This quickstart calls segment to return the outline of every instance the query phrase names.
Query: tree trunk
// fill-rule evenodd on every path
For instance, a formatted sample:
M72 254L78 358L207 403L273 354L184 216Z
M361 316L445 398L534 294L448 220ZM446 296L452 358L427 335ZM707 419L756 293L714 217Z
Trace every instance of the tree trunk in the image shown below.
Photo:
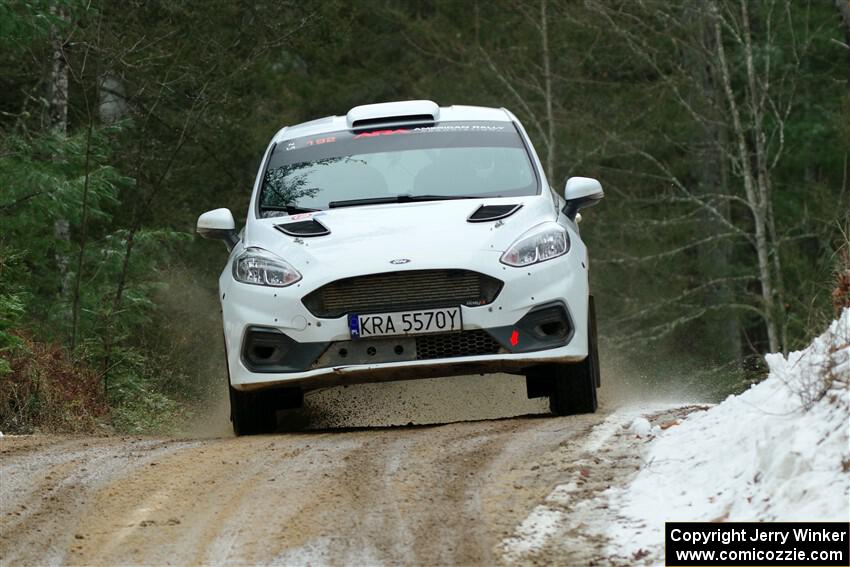
M843 25L846 49L848 68L847 84L848 86L848 94L850 94L850 3L846 0L835 0L835 5L839 12Z
M778 334L777 345L782 352L786 352L787 334L785 320L784 294L779 243L774 220L772 197L772 187L768 157L767 140L764 123L766 92L770 84L770 58L766 56L763 77L758 77L754 62L754 51L751 32L752 14L748 7L749 0L740 0L743 35L743 44L746 66L747 84L746 88L751 118L751 138L755 155L755 176L759 199L764 211L774 282L774 290L776 295L775 314ZM778 127L783 128L781 122Z
M758 182L758 174L753 167L748 140L748 134L752 134L745 125L732 86L732 81L724 46L720 15L716 3L712 3L711 7L714 18L714 37L717 60L726 101L732 120L732 134L735 140L737 155L736 162L744 184L745 193L753 218L758 269L758 277L761 289L762 305L762 313L766 329L770 352L780 351L780 335L776 317L775 296L776 292L771 261L771 245L769 240L768 227L769 205L765 200L768 196Z
M61 133L67 133L68 127L68 98L69 78L67 61L65 51L65 40L60 29L54 24L50 31L52 54L52 63L49 87L49 118L50 128ZM53 15L63 23L67 23L70 19L64 7L58 6L52 6L50 10Z
M85 249L87 242L89 196L91 165L91 148L93 128L92 116L89 116L89 122L86 139L86 147L84 171L84 184L82 206L81 231L77 262L76 278L74 284L72 310L71 349L75 348L78 340L81 302L81 285L84 265Z
M50 35L52 54L52 63L49 83L48 106L48 117L50 129L62 135L66 135L68 130L68 100L69 78L68 66L65 50L65 41L62 30L55 24L51 26ZM54 234L59 249L55 254L55 260L60 278L59 294L66 299L70 285L68 270L69 260L66 251L70 241L70 225L68 219L60 218L54 221ZM66 23L70 20L64 7L53 5L49 11L62 23Z
M77 265L73 296L72 315L71 348L75 348L79 337L80 329L80 313L82 301L81 294L81 285L83 277L86 247L88 238L89 199L91 179L92 137L95 124L95 118L91 102L84 88L83 95L87 119L86 146L84 168L84 180ZM98 17L96 51L100 51L100 33L101 19ZM97 57L94 76L99 77L100 58ZM84 62L88 56L88 47L84 59Z
M696 190L702 199L715 204L715 209L731 224L729 201L722 197L729 194L727 165L720 149L729 146L728 136L722 120L705 121L702 131L702 140L696 167L697 185ZM701 92L693 94L694 99L691 104L697 109L700 105L700 98L704 96L708 103L701 106L723 107L723 96L704 54L714 50L711 22L702 6L694 6L693 10L686 11L684 15L694 21L694 32L702 44L703 50L689 50L687 64L694 76L699 78ZM707 280L719 281L717 285L709 289L704 297L706 305L722 307L734 303L734 291L729 283L723 280L731 275L730 260L732 251L731 242L727 239L722 239L712 244L699 247L698 258L700 273ZM740 361L742 357L741 330L736 311L732 309L720 309L708 313L702 319L704 336L713 337L711 355L722 361ZM700 208L700 237L705 238L717 233L717 216L704 208Z
M106 74L100 78L99 99L99 107L98 112L101 123L106 124L113 124L123 119L127 115L128 110L125 98L123 83L116 77L110 74Z

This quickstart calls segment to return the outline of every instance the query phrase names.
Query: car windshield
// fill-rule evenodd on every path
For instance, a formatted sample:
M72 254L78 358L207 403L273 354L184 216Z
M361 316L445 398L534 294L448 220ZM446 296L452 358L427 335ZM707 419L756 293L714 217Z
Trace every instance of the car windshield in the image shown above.
M527 151L514 125L509 122L453 122L424 127L406 127L358 132L343 131L286 140L275 146L264 174L259 201L260 217L270 217L333 207L387 202L469 197L473 198L533 195L538 192L538 183Z

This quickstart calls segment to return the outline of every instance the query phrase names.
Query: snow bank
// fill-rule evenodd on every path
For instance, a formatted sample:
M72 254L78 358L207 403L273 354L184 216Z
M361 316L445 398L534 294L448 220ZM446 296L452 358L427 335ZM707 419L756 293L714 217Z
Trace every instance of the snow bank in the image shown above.
M632 556L641 549L650 551L649 557L661 557L664 521L801 521L805 520L844 521L850 519L850 441L847 434L850 427L850 308L805 350L792 353L786 358L777 353L765 357L771 370L766 380L708 410L690 415L681 425L662 431L651 444L643 467L627 488L608 490L611 506L619 509L621 522L607 530L613 544L611 554Z

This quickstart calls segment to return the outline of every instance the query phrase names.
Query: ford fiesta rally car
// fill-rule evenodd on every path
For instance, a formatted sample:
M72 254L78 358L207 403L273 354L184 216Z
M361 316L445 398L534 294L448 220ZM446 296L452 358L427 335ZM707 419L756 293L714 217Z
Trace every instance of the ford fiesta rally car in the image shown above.
M219 281L234 431L242 435L274 430L277 410L299 407L306 391L336 385L427 377L504 372L526 375L528 397L548 396L553 413L563 415L596 411L599 377L594 308L588 285L588 256L577 225L578 210L596 204L604 195L598 180L570 177L562 199L551 187L529 137L515 116L505 109L459 106L440 107L427 100L358 106L343 116L333 116L281 129L267 148L254 186L245 227L238 233L230 210L218 209L200 215L196 230L205 237L223 240L231 253Z

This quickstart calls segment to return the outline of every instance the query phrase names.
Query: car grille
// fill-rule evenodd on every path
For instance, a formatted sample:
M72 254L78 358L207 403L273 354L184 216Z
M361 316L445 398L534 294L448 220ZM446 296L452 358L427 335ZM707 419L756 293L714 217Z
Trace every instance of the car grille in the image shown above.
M303 298L304 305L317 317L335 318L347 313L363 314L413 310L461 305L468 306L477 306L489 304L495 299L502 287L501 281L483 274L466 270L415 270L400 272L393 272L354 277L334 281L312 292Z
M473 330L450 333L422 335L416 337L416 351L418 360L424 360L465 356L495 354L500 351L501 345L491 336L483 330Z

